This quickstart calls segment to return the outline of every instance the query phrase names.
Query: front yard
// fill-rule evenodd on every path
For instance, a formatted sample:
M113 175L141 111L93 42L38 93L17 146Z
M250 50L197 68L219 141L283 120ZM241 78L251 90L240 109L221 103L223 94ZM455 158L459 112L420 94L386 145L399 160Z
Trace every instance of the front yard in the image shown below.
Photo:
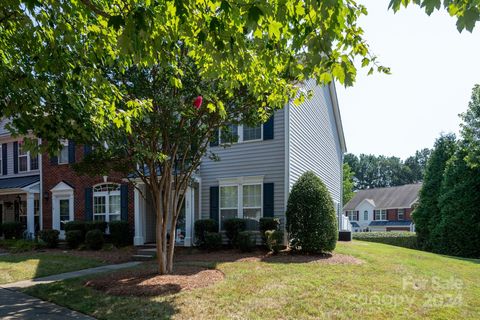
M167 291L167 295L156 295L158 288L143 297L125 296L125 291L105 293L85 284L97 281L101 283L107 276L101 276L70 280L46 285L40 285L27 289L27 293L94 316L101 319L152 319L165 318L188 319L213 319L226 318L249 319L255 318L268 319L307 319L330 318L407 319L428 318L433 319L480 318L480 260L460 259L375 243L355 241L351 243L339 243L335 252L353 257L351 261L342 258L337 262L310 261L311 259L298 260L245 258L239 255L238 259L226 258L214 253L208 254L180 255L177 266L199 266L215 268L224 274L224 279L213 283L209 286L182 290L169 284L175 290ZM110 275L119 282L129 282L135 286L155 286L147 280ZM138 269L138 274L150 266L146 264ZM162 281L157 286L169 286L168 282Z

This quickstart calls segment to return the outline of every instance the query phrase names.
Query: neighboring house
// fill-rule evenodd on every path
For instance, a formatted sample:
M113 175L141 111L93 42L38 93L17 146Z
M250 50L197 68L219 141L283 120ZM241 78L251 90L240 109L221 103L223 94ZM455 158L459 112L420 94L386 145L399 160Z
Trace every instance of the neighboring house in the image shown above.
M184 208L178 221L175 241L179 245L191 246L194 242L193 227L195 220L209 218L217 220L222 230L225 219L236 217L248 218L248 227L255 230L261 217L277 217L285 226L285 214L289 192L296 181L305 171L312 170L324 181L333 199L340 223L344 220L342 214L342 171L343 155L346 151L343 129L334 85L320 87L310 80L303 89L313 91L313 97L299 106L288 105L282 110L277 111L265 124L255 127L238 126L232 128L239 138L237 143L227 147L223 143L220 132L217 143L212 143L209 150L219 157L221 161L214 161L205 156L192 184L187 188ZM151 197L140 182L137 186L141 191L135 189L120 176L97 177L79 176L70 166L89 152L89 148L77 145L72 141L65 141L57 156L50 158L45 154L37 160L37 167L29 165L29 174L22 173L17 179L18 189L7 188L7 193L18 192L20 199L26 199L37 209L28 211L42 217L37 224L40 228L61 230L61 236L64 237L63 226L66 221L79 220L128 220L134 230L134 245L140 245L155 242L156 217L151 204ZM13 140L6 134L0 138L10 142L13 151ZM13 168L13 160L9 160L9 166ZM16 215L10 220L20 220ZM4 182L5 188L11 185ZM0 183L0 202L2 196Z
M334 86L319 87L309 80L305 90L313 90L313 98L296 107L290 104L278 111L264 124L257 127L235 126L230 129L238 134L238 142L228 147L222 146L221 132L217 143L212 143L209 150L219 157L221 161L215 161L205 157L192 185L187 190L184 210L178 223L176 240L178 244L187 246L193 244L193 224L195 220L209 218L217 220L222 230L225 219L236 217L249 219L248 226L255 230L261 217L277 217L285 226L285 213L289 193L293 185L305 171L312 170L323 180L330 192L340 219L342 204L342 171L343 155L346 150L338 103ZM145 201L140 195L140 191L135 191L135 231L134 244L139 245L154 241L155 219L149 199Z
M362 190L357 191L352 199L343 208L345 215L349 218L354 232L381 231L414 231L414 225L411 218L411 213L418 200L418 195L422 184L410 184L396 187L381 188Z
M23 148L23 137L15 138L10 135L5 126L9 120L0 120L0 223L19 221L23 223L28 233L27 237L32 237L35 231L40 229L42 226L40 218L40 172L41 162L38 156L32 155Z

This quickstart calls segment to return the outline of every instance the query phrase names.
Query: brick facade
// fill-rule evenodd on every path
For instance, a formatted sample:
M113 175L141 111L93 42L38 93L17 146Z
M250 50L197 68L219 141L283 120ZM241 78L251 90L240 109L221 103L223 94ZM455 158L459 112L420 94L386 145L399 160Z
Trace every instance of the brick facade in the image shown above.
M59 183L63 181L74 189L74 220L85 220L85 189L105 182L104 177L100 176L92 177L84 175L80 175L74 171L70 164L52 164L48 155L42 155L42 178L43 194L41 195L43 208L43 229L52 229L52 195L51 190ZM128 221L132 230L134 227L134 207L133 186L129 183L128 190ZM125 184L126 182L122 180L122 175L115 174L110 176L106 177L106 182ZM83 146L75 146L75 162L79 162L83 158L84 152ZM44 195L48 192L48 198Z
M388 209L387 212L387 220L390 221L398 221L398 209ZM410 221L412 220L411 216L412 208L404 208L405 212L403 221Z

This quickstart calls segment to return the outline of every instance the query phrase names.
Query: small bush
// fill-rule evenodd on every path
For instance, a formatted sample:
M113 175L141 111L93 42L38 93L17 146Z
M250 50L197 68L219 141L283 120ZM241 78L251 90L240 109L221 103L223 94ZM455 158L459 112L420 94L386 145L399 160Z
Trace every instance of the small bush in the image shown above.
M85 222L85 233L92 230L99 230L103 233L105 233L107 226L107 222L103 221L89 221Z
M79 246L83 241L83 234L81 230L73 230L69 231L66 231L65 233L66 237L66 241L71 249L75 249L79 247Z
M127 221L113 221L109 223L110 237L111 242L117 247L127 246L127 245L131 244L131 239L129 225Z
M243 231L238 233L237 238L237 245L241 252L250 252L254 249L256 244L254 235L249 231Z
M290 243L293 249L300 250L307 253L316 253L329 252L334 251L338 237L338 232L337 217L332 199L327 188L320 178L314 172L310 171L302 175L293 186L288 201L286 214L287 222L287 227Z
M196 245L200 247L202 247L206 245L206 233L217 233L218 231L218 224L216 220L210 219L203 219L195 221L194 228L196 241Z
M220 233L216 232L207 232L204 234L204 238L205 244L204 242L204 247L209 250L217 250L221 248L222 246L222 236Z
M282 231L276 230L266 230L265 234L267 245L270 251L276 254L277 253L283 248L284 233Z
M267 244L267 240L265 232L268 230L278 230L280 223L279 219L278 218L268 217L263 217L265 218L260 218L259 223L259 230L262 238L263 244Z
M70 221L66 223L65 222L64 230L65 228L65 232L74 231L74 230L82 232L81 233L81 242L85 241L84 240L85 235L86 231L86 225L85 221Z
M95 250L99 250L103 247L104 241L103 233L99 230L98 229L94 229L87 232L85 236L85 244L88 249Z
M20 222L4 222L2 226L3 234L4 232L5 239L22 239L22 235L24 230L24 225Z
M353 239L364 241L375 242L380 243L402 247L413 249L418 249L417 238L416 233L412 232L358 232L352 234Z
M56 248L58 244L59 240L59 236L60 232L57 230L41 230L39 233L39 238L44 241L47 247L50 248Z
M241 232L246 230L246 222L244 219L236 218L231 218L233 219L228 219L224 221L224 225L225 233L228 239L230 244L234 246L237 246L237 242L238 234Z

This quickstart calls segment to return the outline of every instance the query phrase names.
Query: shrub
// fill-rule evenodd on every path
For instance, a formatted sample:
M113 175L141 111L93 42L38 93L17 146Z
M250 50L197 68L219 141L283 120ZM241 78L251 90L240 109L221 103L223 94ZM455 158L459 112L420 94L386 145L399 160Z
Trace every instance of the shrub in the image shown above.
M85 222L85 233L92 230L99 230L103 233L105 233L107 226L107 222L103 221L89 221Z
M236 218L231 218L233 219L228 219L224 221L224 227L226 235L229 240L229 243L234 246L237 246L237 242L238 234L241 232L246 230L246 222L244 219Z
M83 232L80 230L70 230L72 231L67 231L65 232L66 238L67 243L70 248L75 249L83 242Z
M20 222L4 222L2 226L3 232L6 240L7 239L21 239L23 234L24 228L23 224Z
M61 233L57 230L41 230L39 233L39 238L44 241L47 247L50 248L56 248L58 244L59 238L59 233Z
M214 233L218 232L218 224L216 220L210 219L203 219L195 221L194 228L196 241L196 245L202 247L206 245L206 233Z
M87 232L85 236L85 244L88 249L95 250L99 250L103 247L104 241L103 233L99 230L98 229L94 229Z
M249 231L243 231L238 233L237 238L237 245L241 252L249 252L254 250L256 244L254 235Z
M125 246L131 244L131 239L129 225L127 221L113 221L109 223L110 237L111 242L117 247L120 247Z
M81 232L81 242L85 241L84 240L85 235L86 231L86 225L85 221L70 221L66 223L64 228L66 233L67 232L76 230Z
M413 232L364 232L358 233L352 233L353 239L364 241L375 242L380 243L402 247L413 249L418 249L417 240L417 235Z
M216 232L206 232L204 235L204 240L205 242L204 247L209 250L217 250L221 248L222 246L222 236L220 233Z
M300 250L304 252L311 253L332 252L335 248L338 236L337 218L333 202L325 185L320 178L316 176L313 172L309 171L302 175L299 179L293 186L288 201L286 214L287 220L287 229L289 233L290 243L293 249Z
M283 231L277 230L268 230L265 232L266 242L266 243L270 251L276 254L277 253L282 249L283 245L284 234Z
M44 246L37 241L36 241L20 239L20 240L13 241L8 248L11 253L19 253L31 251L35 250L40 249Z
M260 218L259 223L259 230L264 244L267 244L266 231L269 230L278 230L280 223L279 219L278 218L268 217L263 217L265 218Z

